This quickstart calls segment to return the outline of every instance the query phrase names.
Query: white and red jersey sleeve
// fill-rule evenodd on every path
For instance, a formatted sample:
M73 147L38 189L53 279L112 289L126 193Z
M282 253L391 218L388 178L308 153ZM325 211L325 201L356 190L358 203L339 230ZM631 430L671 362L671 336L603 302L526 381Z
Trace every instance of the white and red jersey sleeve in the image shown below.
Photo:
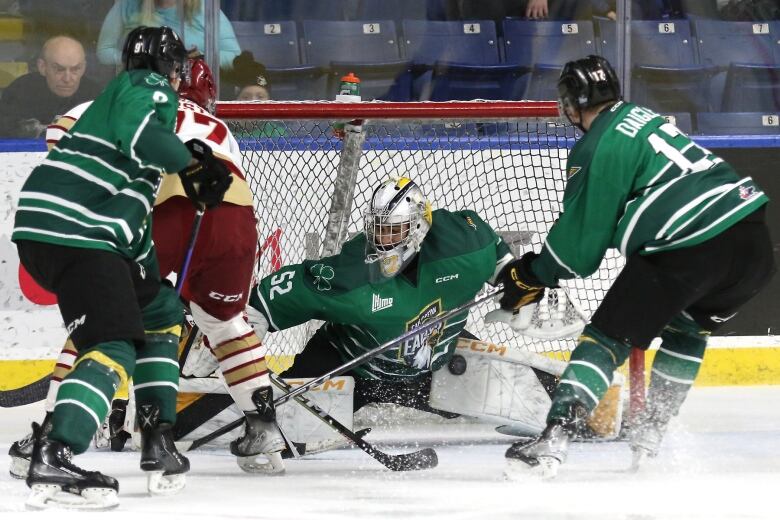
M223 161L230 170L234 179L224 199L225 202L243 206L253 206L252 193L245 180L246 175L241 165L241 155L238 143L225 123L198 105L186 99L180 99L176 125L176 135L185 143L192 139L197 139L209 145L215 157ZM159 204L173 196L186 196L177 176L173 175L165 175L155 204Z
M65 114L61 116L54 122L47 126L45 137L48 150L51 150L62 137L67 133L86 110L91 105L92 101L88 101L78 105L70 110Z

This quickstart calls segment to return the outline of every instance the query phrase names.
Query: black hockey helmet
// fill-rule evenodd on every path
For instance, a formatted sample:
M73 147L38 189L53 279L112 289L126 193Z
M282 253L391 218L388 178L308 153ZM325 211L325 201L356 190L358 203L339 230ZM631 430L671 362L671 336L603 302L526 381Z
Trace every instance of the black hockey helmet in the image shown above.
M149 69L170 78L173 72L180 74L184 67L187 57L187 52L182 41L174 30L167 26L157 27L150 27L140 26L133 29L127 36L123 49L122 58L125 70L144 69Z
M595 55L590 55L585 58L566 63L563 68L557 84L560 104L562 108L567 106L579 110L596 106L611 101L618 101L621 97L619 80L613 68L605 58Z

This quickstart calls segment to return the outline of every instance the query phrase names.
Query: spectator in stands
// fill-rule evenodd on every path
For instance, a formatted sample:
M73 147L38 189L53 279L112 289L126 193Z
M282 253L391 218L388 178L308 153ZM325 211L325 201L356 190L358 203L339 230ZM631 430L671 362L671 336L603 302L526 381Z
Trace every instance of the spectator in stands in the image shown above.
M255 60L253 54L249 51L244 51L234 59L232 69L221 75L224 97L238 101L267 101L271 99L271 86L267 78L266 67ZM236 138L247 137L279 137L286 134L286 127L283 123L272 121L258 122L258 125L250 129L240 129L235 132Z
M202 0L183 0L183 17L177 10L177 0L119 0L109 12L103 23L97 45L97 54L100 62L106 64L121 64L121 45L127 35L133 28L141 25L150 26L166 25L177 29L188 48L194 48L202 52L205 50L204 4ZM219 39L220 67L229 68L240 50L233 28L226 16L220 10L219 23Z
M251 51L244 51L233 60L231 70L225 72L221 77L223 81L223 91L228 99L234 99L240 101L265 100L271 99L269 83L267 77L266 67L256 61Z
M0 100L0 136L20 138L36 138L40 136L48 124L75 106L85 101L93 99L99 94L100 88L92 80L84 77L86 62L83 46L80 42L68 36L59 35L48 39L44 44L37 62L37 72L31 72L18 78L5 89Z

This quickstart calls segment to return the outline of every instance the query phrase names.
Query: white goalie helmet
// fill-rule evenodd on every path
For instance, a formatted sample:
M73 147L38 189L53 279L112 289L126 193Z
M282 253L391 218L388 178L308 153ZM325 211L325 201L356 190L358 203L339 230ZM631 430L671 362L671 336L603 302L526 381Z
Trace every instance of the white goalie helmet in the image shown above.
M365 214L365 232L367 241L366 262L370 264L377 263L381 274L386 278L393 277L409 264L419 250L432 222L431 205L426 199L421 189L410 179L405 176L388 180L380 184L374 191Z

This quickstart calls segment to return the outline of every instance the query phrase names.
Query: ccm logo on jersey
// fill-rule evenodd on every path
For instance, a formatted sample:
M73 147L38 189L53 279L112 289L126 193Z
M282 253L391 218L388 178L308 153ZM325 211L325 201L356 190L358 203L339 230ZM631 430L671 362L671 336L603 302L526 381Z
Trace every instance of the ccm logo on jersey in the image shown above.
M86 319L86 314L83 314L81 317L77 318L67 325L66 329L69 335L73 333L77 328L85 323Z
M447 275L440 277L436 278L435 281L436 284L445 282L457 279L459 278L459 274L450 274L452 275Z
M232 295L224 295L214 291L209 292L209 297L216 300L221 301L228 303L235 302L239 301L242 297L243 293L236 294Z

